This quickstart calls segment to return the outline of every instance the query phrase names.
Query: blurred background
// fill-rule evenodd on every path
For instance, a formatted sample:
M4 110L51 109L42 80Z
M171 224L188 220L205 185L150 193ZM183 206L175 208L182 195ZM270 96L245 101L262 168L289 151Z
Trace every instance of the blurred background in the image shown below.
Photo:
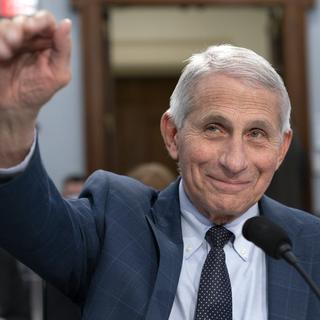
M119 5L122 1L102 1L92 5L81 1L58 0L53 2L29 0L24 2L52 11L58 20L68 16L73 22L72 81L47 104L41 113L38 123L43 161L57 186L61 191L64 178L71 174L87 175L99 168L125 173L141 163L155 161L162 163L175 171L175 165L166 154L159 131L159 118L168 107L169 98L186 60L192 53L201 51L211 44L230 43L251 48L271 61L284 78L292 98L293 108L292 124L295 131L295 140L287 160L288 173L281 173L274 180L282 180L268 193L287 204L320 213L320 199L316 196L320 190L320 142L317 123L320 119L320 93L317 89L320 85L320 0L315 0L297 8L298 13L291 14L286 6L276 5L253 5L256 1L244 1L244 5L141 5L150 1L124 1L132 5Z
M103 0L99 1L81 0L29 0L0 1L0 17L13 16L20 13L31 14L37 9L50 10L58 20L67 17L73 20L72 36L73 48L71 62L73 78L69 85L58 93L42 110L38 124L41 151L44 164L61 192L65 178L72 175L85 176L101 168L125 174L142 163L156 162L166 166L176 176L176 165L169 159L163 145L159 129L160 116L169 107L169 98L187 58L193 53L201 51L211 44L228 43L253 49L271 62L283 77L288 88L293 104L292 124L294 131L294 140L285 163L277 174L268 192L274 198L288 205L308 210L320 216L320 89L320 0L262 1L246 0L205 0L172 1L164 0ZM54 302L48 290L43 290L41 281L34 280L34 276L27 276L23 276L35 287L31 291L32 302L31 315L32 320L51 319L63 319L63 315L54 316L54 309L59 309L64 302ZM76 319L80 315L76 311L64 319Z

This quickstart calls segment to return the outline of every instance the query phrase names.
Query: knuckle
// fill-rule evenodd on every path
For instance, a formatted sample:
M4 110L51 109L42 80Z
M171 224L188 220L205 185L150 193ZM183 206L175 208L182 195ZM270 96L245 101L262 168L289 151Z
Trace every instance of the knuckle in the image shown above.
M15 16L12 20L12 23L15 25L20 25L24 23L27 19L27 17L23 15L19 15Z
M70 70L63 72L63 74L61 74L59 81L61 84L63 86L70 82L71 78L71 74Z

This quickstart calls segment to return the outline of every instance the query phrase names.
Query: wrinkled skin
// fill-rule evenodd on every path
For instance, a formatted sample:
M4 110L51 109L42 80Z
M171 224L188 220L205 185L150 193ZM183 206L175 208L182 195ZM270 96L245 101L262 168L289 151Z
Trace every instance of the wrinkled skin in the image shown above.
M185 120L182 128L177 129L167 112L162 116L161 127L166 146L171 157L178 161L186 193L199 211L215 223L219 224L228 222L239 216L259 200L269 185L274 174L283 160L291 142L291 130L281 133L278 99L276 94L264 88L255 88L243 83L239 80L221 75L208 75L200 79L194 90L193 108Z
M70 34L71 22L67 20L57 23L49 12L41 11L31 17L20 16L13 19L1 19L0 24L0 113L0 168L10 167L20 162L24 157L32 144L36 119L40 109L52 96L55 92L68 83L70 76L70 70L69 66L71 45L70 40Z

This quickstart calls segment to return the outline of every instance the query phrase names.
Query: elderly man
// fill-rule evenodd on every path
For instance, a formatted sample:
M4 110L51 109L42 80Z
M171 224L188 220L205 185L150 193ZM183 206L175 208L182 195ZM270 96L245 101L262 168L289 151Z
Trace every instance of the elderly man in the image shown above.
M70 21L56 22L50 14L42 12L28 18L22 17L0 23L0 162L2 182L0 189L0 244L82 306L82 318L87 320L110 319L190 320L195 319L277 320L284 319L315 320L320 318L320 303L295 271L284 262L269 257L242 236L242 226L249 217L264 215L284 228L293 242L293 247L303 266L320 284L320 221L309 214L286 207L263 195L284 158L289 147L292 134L290 127L290 102L282 80L268 62L250 50L226 45L212 47L190 59L171 97L170 109L161 117L161 130L169 155L179 163L181 178L160 193L132 179L101 171L95 173L88 180L78 200L65 200L61 198L42 165L34 131L37 114L44 103L69 80Z

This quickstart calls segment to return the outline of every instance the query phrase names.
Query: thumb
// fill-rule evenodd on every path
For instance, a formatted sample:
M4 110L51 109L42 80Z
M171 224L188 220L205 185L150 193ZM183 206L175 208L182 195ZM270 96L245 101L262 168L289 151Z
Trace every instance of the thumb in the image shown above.
M57 72L61 73L65 72L69 70L69 66L71 51L71 39L70 34L72 23L70 19L63 19L59 24L54 34L53 43L52 62Z

